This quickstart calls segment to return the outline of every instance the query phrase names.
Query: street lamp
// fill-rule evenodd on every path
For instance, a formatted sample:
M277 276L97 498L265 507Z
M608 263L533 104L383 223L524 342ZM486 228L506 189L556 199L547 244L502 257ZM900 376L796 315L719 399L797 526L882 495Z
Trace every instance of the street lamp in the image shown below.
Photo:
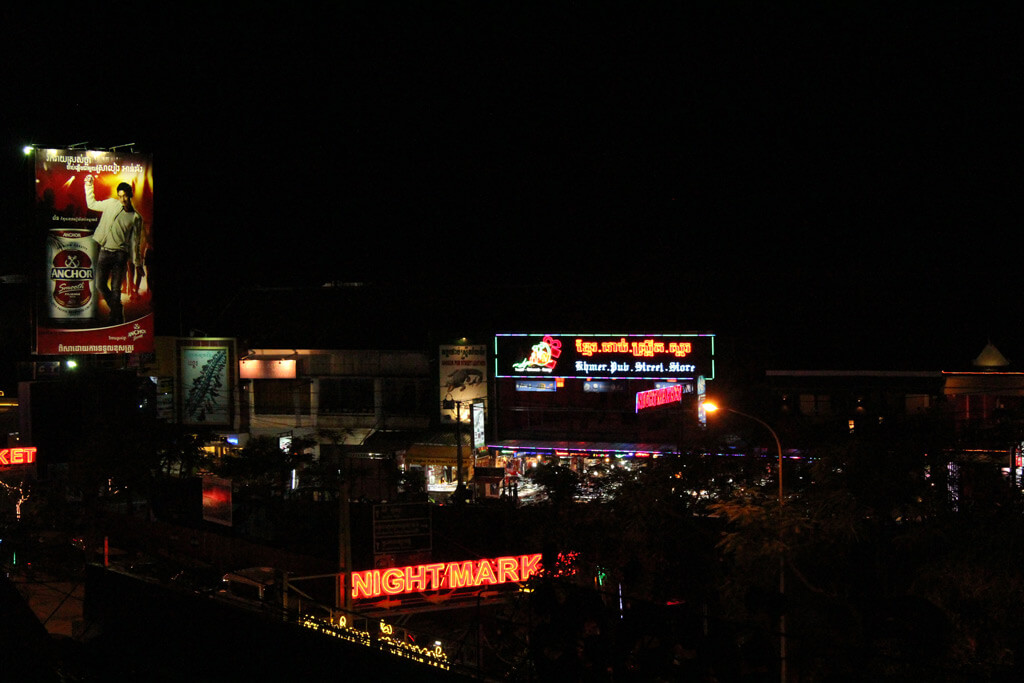
M782 509L784 505L783 480L783 453L779 437L769 424L754 416L731 408L721 408L712 402L706 401L702 404L704 411L709 414L722 410L753 420L768 430L775 442L777 450L779 524L780 545L782 534ZM787 679L786 626L785 617L785 604L780 606L779 626L780 647L780 683L786 683ZM779 597L785 597L784 553L780 550L779 565Z

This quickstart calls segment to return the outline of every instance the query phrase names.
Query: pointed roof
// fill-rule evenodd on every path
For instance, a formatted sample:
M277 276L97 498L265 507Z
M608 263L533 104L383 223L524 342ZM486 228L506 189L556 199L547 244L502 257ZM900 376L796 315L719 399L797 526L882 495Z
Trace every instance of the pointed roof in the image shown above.
M977 358L972 361L972 365L976 367L988 369L997 369L1009 367L1010 363L992 343L988 342Z

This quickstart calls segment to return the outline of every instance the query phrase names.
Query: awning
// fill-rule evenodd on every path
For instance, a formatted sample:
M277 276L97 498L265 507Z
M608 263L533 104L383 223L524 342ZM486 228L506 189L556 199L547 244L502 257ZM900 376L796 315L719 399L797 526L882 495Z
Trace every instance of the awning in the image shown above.
M457 448L453 446L421 444L413 444L405 452L405 465L427 465L456 466L458 457ZM470 448L464 446L462 450L462 467L468 467L474 463L474 455Z
M473 481L487 483L499 483L504 480L506 473L504 467L476 467L474 470Z

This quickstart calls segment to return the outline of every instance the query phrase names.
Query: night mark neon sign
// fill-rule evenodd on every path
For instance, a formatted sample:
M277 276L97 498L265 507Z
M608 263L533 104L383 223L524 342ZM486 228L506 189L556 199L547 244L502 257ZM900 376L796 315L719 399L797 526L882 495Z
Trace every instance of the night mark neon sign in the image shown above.
M353 599L362 599L422 592L486 586L525 581L541 571L541 554L502 557L472 561L426 564L351 572L351 594Z
M0 449L0 467L31 464L35 462L37 449L34 447L24 447L20 448L6 448Z
M681 403L682 399L683 389L682 385L676 385L645 391L637 392L636 397L636 412L672 403Z

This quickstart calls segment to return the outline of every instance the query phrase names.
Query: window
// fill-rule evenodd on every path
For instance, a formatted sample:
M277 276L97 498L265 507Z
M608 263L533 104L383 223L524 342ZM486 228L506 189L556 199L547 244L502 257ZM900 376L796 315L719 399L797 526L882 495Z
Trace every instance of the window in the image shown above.
M319 413L324 414L359 413L374 413L374 381L370 379L325 378L320 380Z
M310 415L310 385L308 380L253 379L254 411L256 415L281 414L295 414Z
M909 394L905 396L905 410L907 414L913 414L925 412L930 408L930 396L926 394Z
M800 394L800 410L801 414L810 416L825 415L830 414L830 398L828 395L808 394Z
M425 413L427 391L428 387L425 381L411 378L391 378L382 380L382 398L384 410L389 414L400 415L412 415Z

